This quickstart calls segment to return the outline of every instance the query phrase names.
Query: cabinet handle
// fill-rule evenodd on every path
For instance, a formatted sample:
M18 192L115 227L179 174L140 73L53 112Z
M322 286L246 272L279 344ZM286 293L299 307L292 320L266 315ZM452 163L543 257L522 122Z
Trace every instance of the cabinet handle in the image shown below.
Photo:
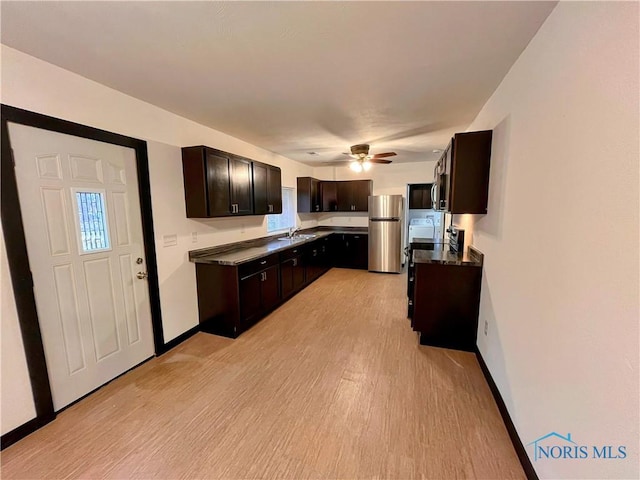
M294 267L297 266L297 259L293 259L293 265Z
M260 262L261 265L264 265L268 262L265 260Z
M264 277L264 281L268 280L267 279L267 273L265 272L263 272Z
M294 248L293 253L297 253L298 251L299 250L295 249Z

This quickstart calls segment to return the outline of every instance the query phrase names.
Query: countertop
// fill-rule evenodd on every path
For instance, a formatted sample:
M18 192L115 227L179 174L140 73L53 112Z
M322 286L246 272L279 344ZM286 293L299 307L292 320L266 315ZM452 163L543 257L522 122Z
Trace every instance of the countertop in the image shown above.
M413 255L413 261L415 264L422 263L433 263L450 265L469 266L476 266L481 267L483 263L483 259L484 255L478 250L473 247L469 247L464 253L453 253L449 251L449 246L442 244L436 244L434 250L414 250Z
M368 234L368 227L316 227L296 232L300 235L316 235L310 238L299 238L278 240L279 238L288 237L286 233L240 242L202 249L194 250L189 252L189 258L191 262L196 263L227 265L233 266L242 264L265 256L297 246L306 244L335 233Z

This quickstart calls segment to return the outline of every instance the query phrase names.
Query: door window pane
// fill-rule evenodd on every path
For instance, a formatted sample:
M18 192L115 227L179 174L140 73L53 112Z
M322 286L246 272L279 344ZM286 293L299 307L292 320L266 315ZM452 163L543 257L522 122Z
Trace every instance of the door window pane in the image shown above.
M76 208L77 208L79 232L79 245L80 253L92 253L111 249L108 228L108 223L105 206L104 196L104 192L94 191L75 191Z

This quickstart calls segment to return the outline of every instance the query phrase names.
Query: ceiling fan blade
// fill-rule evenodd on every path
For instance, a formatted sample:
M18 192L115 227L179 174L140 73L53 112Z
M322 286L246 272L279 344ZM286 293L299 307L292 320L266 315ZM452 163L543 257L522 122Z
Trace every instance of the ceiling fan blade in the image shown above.
M393 162L391 160L387 160L376 158L375 157L368 160L370 163L385 164L389 164Z
M398 155L394 152L385 152L387 153L382 153L373 155L371 158L374 159L389 157Z

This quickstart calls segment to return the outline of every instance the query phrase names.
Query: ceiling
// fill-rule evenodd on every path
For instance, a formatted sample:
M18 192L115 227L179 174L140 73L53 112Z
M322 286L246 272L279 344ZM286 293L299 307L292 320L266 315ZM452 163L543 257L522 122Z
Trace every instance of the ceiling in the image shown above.
M439 155L431 151L444 148L453 133L465 130L552 10L557 2L274 2L1 2L1 39L4 44L155 105L284 156L312 165L343 159L351 144L371 143L371 153L397 151L394 162L433 160Z

